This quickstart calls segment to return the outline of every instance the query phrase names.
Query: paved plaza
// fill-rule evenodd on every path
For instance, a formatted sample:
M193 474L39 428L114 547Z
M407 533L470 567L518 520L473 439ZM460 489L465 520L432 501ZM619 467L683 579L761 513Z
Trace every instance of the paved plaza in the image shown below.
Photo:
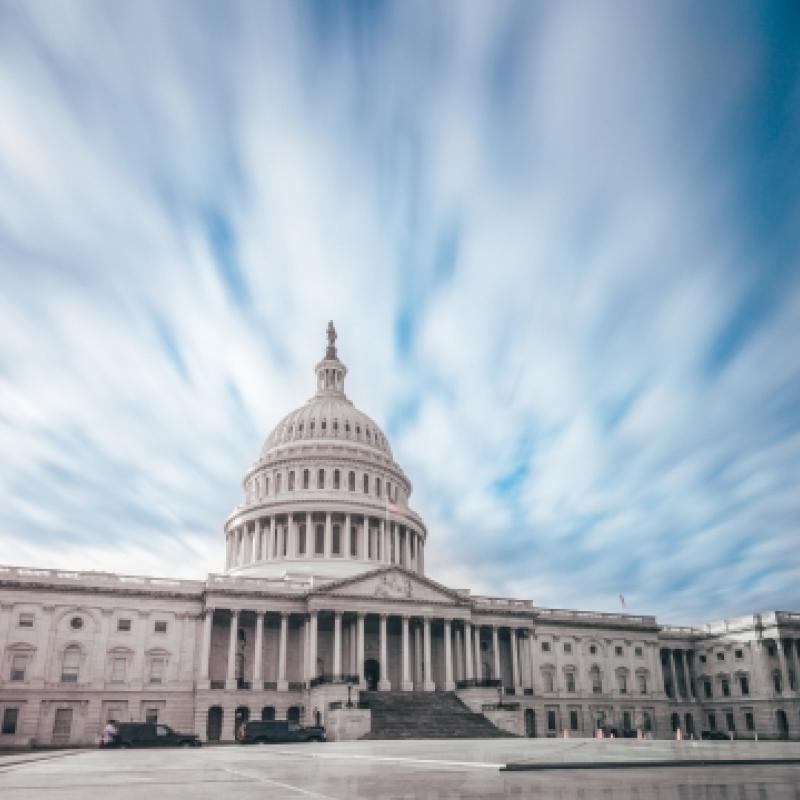
M692 743L574 740L509 740L421 741L417 740L264 746L220 746L197 749L105 751L94 750L47 752L34 755L14 754L0 756L0 796L5 800L39 798L57 800L129 800L176 798L243 800L251 798L336 800L394 798L428 800L464 798L593 798L677 798L800 798L800 764L779 764L606 769L586 768L516 772L501 769L509 764L570 762L585 767L599 762L692 759L800 759L800 745L791 743Z

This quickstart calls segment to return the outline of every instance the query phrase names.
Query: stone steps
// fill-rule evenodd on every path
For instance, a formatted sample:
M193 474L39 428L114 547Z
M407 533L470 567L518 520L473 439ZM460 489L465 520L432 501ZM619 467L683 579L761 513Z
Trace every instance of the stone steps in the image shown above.
M365 738L369 739L454 738L507 738L513 735L497 728L481 714L471 711L451 692L361 692L361 701L370 706L372 718L371 732Z

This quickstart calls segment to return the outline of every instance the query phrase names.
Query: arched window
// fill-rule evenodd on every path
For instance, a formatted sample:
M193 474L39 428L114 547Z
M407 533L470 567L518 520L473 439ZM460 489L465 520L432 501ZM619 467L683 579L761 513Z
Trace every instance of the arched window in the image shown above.
M318 469L318 479L317 481L318 489L324 489L325 483L325 469Z
M602 694L602 679L599 667L593 666L590 671L590 676L593 694Z
M270 721L275 719L275 706L264 706L261 711L261 717L262 721Z
M321 430L324 434L325 433L327 429L327 421L326 419L322 419L321 424Z
M300 708L297 706L290 706L287 711L287 720L293 722L299 722L300 718Z
M333 423L333 428L334 434L338 434L339 426L338 420L334 418Z
M309 489L310 481L310 474L308 469L303 470L303 489Z
M332 551L334 555L341 555L341 527L338 525L334 525L332 529Z
M376 496L380 497L381 495L381 480L378 476L375 479L375 492Z
M76 683L78 679L79 668L80 664L80 648L76 645L71 645L66 648L63 655L61 681L63 683Z
M350 470L348 477L348 488L350 492L355 491L355 472Z
M340 489L340 471L337 469L335 469L333 475L333 488L337 490Z
M288 473L288 491L294 491L295 487L295 474L293 470Z
M301 420L298 425L298 433L301 434L302 434L304 428L304 424Z
M349 421L345 421L345 432L348 436L350 434L351 430L350 424Z
M368 495L369 491L369 478L368 474L365 473L363 476L363 493Z

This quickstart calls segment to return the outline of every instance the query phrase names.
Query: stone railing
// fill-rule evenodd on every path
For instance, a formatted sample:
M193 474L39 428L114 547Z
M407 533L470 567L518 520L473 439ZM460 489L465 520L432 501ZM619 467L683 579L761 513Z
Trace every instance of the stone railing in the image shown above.
M311 581L263 578L214 574L209 574L206 585L209 590L237 590L265 592L302 594L308 592L312 587Z
M566 609L535 608L537 618L543 621L569 621L600 625L637 625L656 626L656 618L651 615L638 615L617 613L586 611L578 611Z
M324 674L313 677L309 683L309 688L325 684L358 684L360 679L358 675L345 675L337 676L330 674Z
M470 598L473 604L482 610L486 608L507 610L512 609L529 610L533 608L532 600L519 600L515 599L475 595Z

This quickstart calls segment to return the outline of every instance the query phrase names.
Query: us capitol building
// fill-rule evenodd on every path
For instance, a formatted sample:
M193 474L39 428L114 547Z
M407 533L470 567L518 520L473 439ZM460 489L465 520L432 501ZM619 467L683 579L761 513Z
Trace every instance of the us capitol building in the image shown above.
M5 566L0 569L0 747L39 744L93 744L107 719L156 721L197 733L203 740L231 740L243 719L286 719L325 724L330 738L451 735L594 736L597 728L645 732L659 739L716 730L742 737L800 738L799 644L800 613L768 612L692 627L661 626L652 616L542 608L527 600L480 596L441 585L425 575L426 523L409 505L412 487L379 426L345 395L346 368L337 355L335 330L329 323L326 355L316 366L316 392L310 400L278 423L243 481L244 499L224 524L225 571L198 581ZM427 710L427 729L414 731L422 706ZM439 708L451 727L436 729Z

